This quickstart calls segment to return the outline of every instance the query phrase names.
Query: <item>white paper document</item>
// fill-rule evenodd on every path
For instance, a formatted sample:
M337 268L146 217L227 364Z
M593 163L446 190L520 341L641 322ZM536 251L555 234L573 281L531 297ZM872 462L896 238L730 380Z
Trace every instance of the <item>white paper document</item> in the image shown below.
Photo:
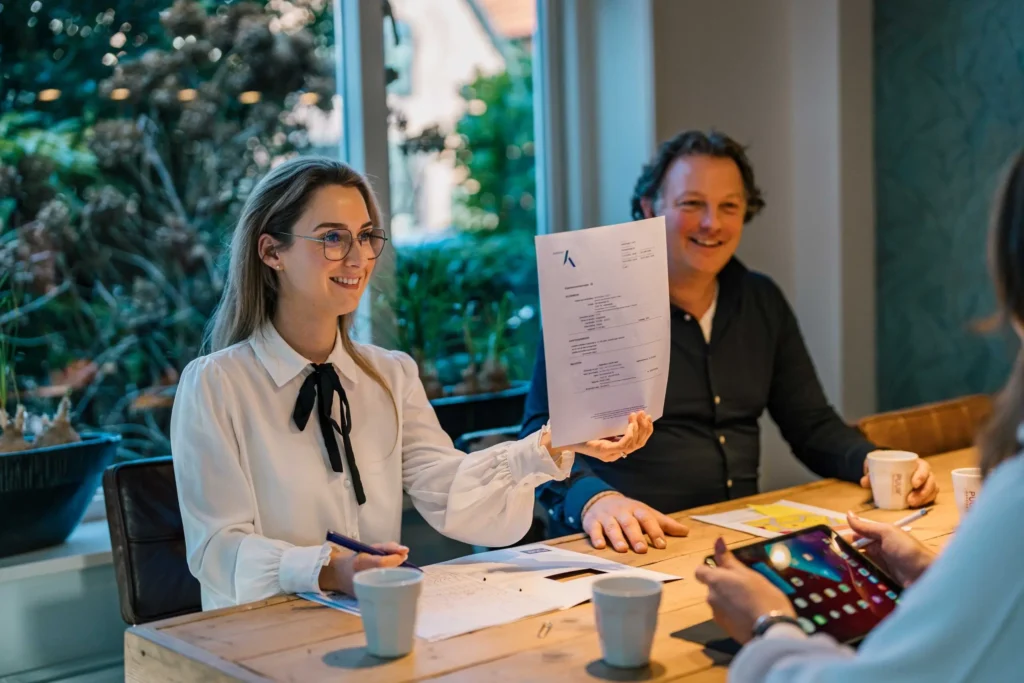
M552 441L558 447L624 433L630 412L645 410L654 420L662 417L667 382L670 347L670 313L665 225L663 216L630 223L537 236L536 245Z
M801 529L820 524L825 524L837 530L848 528L844 514L836 511L786 500L780 500L772 504L752 505L733 511L709 515L696 515L691 518L698 521L740 531L764 538L772 538Z
M447 562L424 567L425 578L417 612L416 636L429 641L436 641L552 611L569 608L591 599L593 581L612 573L618 576L640 576L663 582L677 580L681 577L630 566L586 554L573 552L542 544L535 544L471 555ZM333 594L323 596L304 592L300 597L353 614L358 614L358 603L354 598Z

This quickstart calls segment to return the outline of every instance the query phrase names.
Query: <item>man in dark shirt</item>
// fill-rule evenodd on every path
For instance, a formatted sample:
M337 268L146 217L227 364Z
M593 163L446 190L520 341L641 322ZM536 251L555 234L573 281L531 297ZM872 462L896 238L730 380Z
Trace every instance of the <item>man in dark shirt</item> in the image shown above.
M816 474L869 484L866 474L866 455L877 447L841 420L825 397L794 315L779 287L767 276L748 270L734 255L744 227L765 205L742 146L723 134L687 131L664 143L637 183L632 209L634 220L663 215L666 219L671 310L671 354L664 412L646 446L625 458L608 463L578 459L570 479L538 488L538 498L551 515L554 534L585 530L597 548L608 542L617 550L647 552L646 533L654 547L665 548L665 535L686 535L686 526L662 514L755 494L760 460L759 419L766 407L798 458ZM521 433L530 434L549 420L544 345L540 345ZM911 506L933 501L938 490L929 465L922 459L912 479Z

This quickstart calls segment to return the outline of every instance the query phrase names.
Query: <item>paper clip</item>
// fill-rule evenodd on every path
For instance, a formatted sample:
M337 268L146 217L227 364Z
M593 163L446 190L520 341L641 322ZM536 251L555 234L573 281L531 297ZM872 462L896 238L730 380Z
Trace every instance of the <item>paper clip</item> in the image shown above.
M545 638L551 630L553 625L552 622L548 621L541 626L539 631L537 635L538 638Z

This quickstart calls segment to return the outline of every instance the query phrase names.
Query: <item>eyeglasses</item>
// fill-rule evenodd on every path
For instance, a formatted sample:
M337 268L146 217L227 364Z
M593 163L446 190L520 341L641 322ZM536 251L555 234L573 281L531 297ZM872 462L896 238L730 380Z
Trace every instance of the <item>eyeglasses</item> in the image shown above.
M379 229L374 229L361 232L355 239L349 230L334 230L327 233L321 238L278 232L271 232L270 234L281 236L296 237L322 244L325 258L330 261L342 261L347 257L356 241L358 241L360 248L364 249L368 246L373 255L370 260L376 259L382 252L388 240L383 230Z

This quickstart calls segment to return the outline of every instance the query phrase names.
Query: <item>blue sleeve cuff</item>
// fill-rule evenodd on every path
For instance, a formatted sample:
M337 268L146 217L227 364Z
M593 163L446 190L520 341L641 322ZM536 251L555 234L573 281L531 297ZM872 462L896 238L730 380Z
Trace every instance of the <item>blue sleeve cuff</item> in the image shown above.
M582 511L585 506L595 495L607 491L614 491L614 488L595 475L581 477L573 482L565 496L564 507L565 523L574 530L579 532L582 528Z

